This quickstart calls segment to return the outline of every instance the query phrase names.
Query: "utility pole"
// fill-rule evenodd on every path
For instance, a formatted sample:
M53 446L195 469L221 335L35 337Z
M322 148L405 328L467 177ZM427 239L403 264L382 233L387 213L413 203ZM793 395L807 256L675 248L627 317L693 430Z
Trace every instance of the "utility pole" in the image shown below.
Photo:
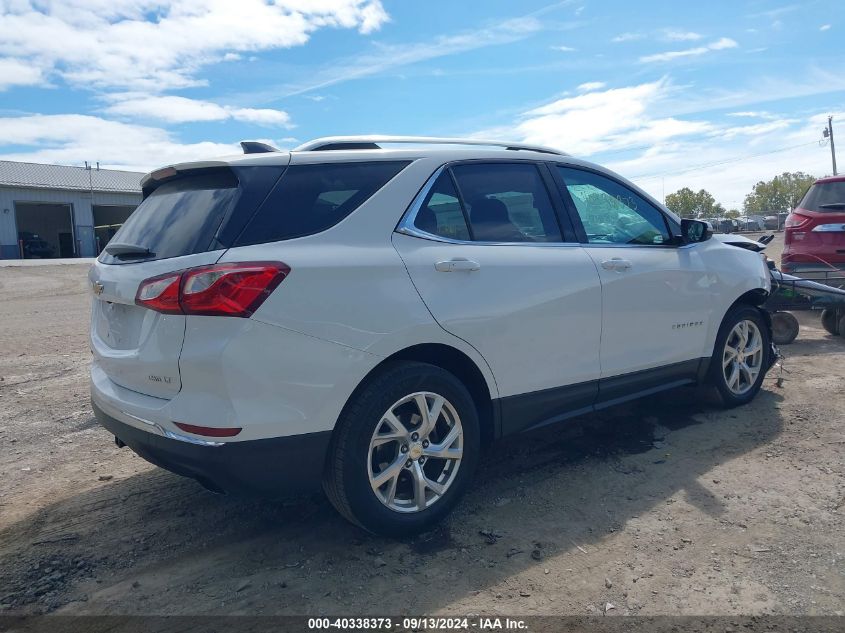
M834 139L832 123L832 116L828 116L828 124L827 128L823 130L823 137L829 139L831 151L833 174L834 176L838 175L837 171Z

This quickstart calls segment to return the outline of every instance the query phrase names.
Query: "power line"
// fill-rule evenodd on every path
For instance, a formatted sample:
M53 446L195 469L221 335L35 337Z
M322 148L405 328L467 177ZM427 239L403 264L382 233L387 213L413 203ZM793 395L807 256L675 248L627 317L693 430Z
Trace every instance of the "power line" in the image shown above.
M770 151L736 157L715 162L691 166L683 169L655 174L631 177L630 180L643 180L663 177L669 175L673 175L710 167L741 161L749 158L753 158L781 152L806 146L813 145L817 145L816 141L810 143L806 143L774 149Z

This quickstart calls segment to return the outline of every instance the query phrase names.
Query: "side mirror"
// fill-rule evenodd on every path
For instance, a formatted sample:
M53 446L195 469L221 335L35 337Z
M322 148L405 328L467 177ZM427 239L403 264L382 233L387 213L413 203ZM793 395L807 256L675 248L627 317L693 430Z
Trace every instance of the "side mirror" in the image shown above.
M682 219L681 224L681 231L682 237L685 243L695 243L707 241L712 237L712 229L709 223L702 221L687 219Z

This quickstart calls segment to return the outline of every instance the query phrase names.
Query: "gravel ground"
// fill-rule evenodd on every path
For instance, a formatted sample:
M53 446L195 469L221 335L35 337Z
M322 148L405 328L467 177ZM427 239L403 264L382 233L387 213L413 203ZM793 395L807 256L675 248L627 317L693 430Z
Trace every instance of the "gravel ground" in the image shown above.
M799 315L803 332L788 349L782 389L770 373L758 398L746 407L724 412L694 390L681 390L495 446L484 460L474 488L440 530L399 542L370 536L340 520L323 498L246 500L212 495L193 482L152 467L126 449L119 449L93 419L88 401L87 266L0 267L0 588L0 611L13 613L122 614L268 614L441 613L619 615L842 614L845 603L845 431L845 339L823 332L815 315Z

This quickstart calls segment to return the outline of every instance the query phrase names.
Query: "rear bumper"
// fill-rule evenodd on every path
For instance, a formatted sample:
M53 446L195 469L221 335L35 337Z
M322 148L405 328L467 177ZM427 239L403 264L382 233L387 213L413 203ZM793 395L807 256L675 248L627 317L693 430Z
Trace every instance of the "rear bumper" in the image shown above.
M153 464L177 474L193 478L212 491L241 494L293 494L319 491L331 431L326 431L275 438L235 442L226 442L216 446L196 444L133 427L112 417L92 402L94 413L100 424L141 457Z

